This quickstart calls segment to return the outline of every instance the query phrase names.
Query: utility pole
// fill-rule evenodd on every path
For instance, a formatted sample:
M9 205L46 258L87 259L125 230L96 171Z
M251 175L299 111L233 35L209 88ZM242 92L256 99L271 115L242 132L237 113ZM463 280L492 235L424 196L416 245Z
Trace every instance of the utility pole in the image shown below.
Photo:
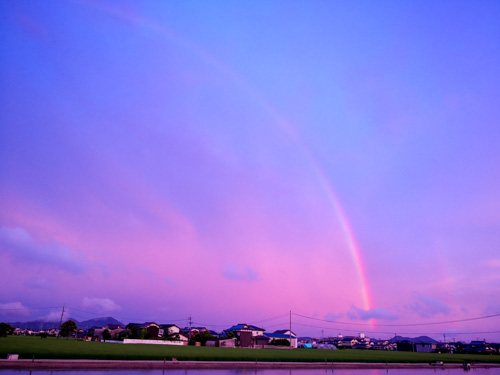
M189 332L189 339L193 338L191 336L192 320L191 313L188 318Z
M61 328L62 324L63 317L65 310L65 306L63 303L63 307L62 309L60 321L59 330L57 337L61 336L60 335Z
M290 325L289 329L290 333L289 336L289 342L290 346L289 348L291 351L292 347L292 314L290 309Z

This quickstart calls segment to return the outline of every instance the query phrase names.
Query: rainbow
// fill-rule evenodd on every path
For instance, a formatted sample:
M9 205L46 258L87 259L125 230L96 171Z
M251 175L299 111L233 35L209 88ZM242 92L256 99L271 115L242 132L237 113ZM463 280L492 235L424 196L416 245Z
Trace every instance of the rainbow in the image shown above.
M271 104L264 99L262 95L241 76L228 66L203 49L178 35L166 27L140 15L112 5L108 3L103 3L86 0L87 4L94 6L116 17L151 30L188 51L225 74L264 109L284 132L294 140L310 165L333 207L345 238L346 244L352 258L360 285L363 308L369 311L373 306L372 298L368 284L362 255L349 220L335 192L323 170L295 130ZM370 320L373 326L373 319Z

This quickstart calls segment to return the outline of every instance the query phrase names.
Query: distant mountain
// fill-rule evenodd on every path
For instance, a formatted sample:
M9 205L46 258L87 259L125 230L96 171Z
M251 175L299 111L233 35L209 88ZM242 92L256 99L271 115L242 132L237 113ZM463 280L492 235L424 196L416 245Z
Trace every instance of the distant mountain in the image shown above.
M413 338L400 336L395 336L395 337L389 340L392 344L393 343L401 341L410 341L416 343L420 343L435 344L439 343L439 342L427 336L421 336Z
M49 330L55 328L59 328L59 322L50 322L38 320L34 321L22 322L9 322L10 325L16 328L31 330L37 331L44 330Z
M49 322L38 320L34 321L24 322L10 322L9 324L16 328L24 329L37 330L35 331L44 330L49 330L55 328L59 328L59 322ZM68 319L74 320L77 325L79 329L88 329L94 326L100 327L104 327L108 324L118 324L124 327L124 324L115 319L111 317L101 317L80 322L76 319L70 318Z

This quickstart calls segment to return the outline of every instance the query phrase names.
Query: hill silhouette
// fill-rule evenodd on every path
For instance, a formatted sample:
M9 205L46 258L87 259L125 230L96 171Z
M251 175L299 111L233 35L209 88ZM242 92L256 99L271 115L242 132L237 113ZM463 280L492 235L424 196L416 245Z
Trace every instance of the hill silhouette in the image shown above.
M35 321L21 322L9 322L9 324L16 328L24 329L37 330L49 330L55 328L59 328L59 321L53 321L33 320ZM68 318L74 321L79 329L83 329L85 330L95 326L99 327L103 327L109 324L118 324L124 327L124 324L112 317L101 317L83 321L79 321L72 318ZM69 319L64 319L65 321Z

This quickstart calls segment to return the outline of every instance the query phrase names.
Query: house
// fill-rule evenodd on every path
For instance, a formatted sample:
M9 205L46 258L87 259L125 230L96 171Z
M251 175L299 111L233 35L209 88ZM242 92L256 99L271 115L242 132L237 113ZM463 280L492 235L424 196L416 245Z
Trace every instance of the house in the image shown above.
M130 323L126 326L127 330L131 333L132 338L137 338L145 332L146 338L152 339L156 339L155 340L160 338L159 331L160 333L160 325L154 322L146 322L144 323Z
M416 352L427 353L431 353L435 351L436 345L431 343L415 343L415 350Z
M110 333L112 341L119 338L120 333L125 330L119 325L115 324L109 324L103 327L94 326L87 330L86 336L84 335L82 330L82 338L91 341L103 341L103 333L106 329Z
M352 348L356 343L357 345L358 341L354 336L347 336L340 338L335 345L340 349L343 348Z
M435 345L435 347L434 351L438 353L449 353L453 350L451 346L447 343L439 343Z
M78 340L82 340L89 341L86 338L85 331L81 329L76 331L73 337Z
M294 332L288 329L284 329L286 330L278 330L274 331L274 333L279 334L283 334L290 335L290 334L295 337L296 337L295 333L292 333Z
M226 330L226 332L231 332L235 335L237 344L237 346L250 348L255 347L255 342L254 337L263 336L265 330L261 328L252 325L244 324L238 324Z
M253 345L254 348L267 348L271 341L271 338L264 334L263 335L259 335L252 337Z
M215 338L214 340L210 340L205 343L205 346L212 347L227 347L234 348L236 345L236 338Z
M87 340L94 341L101 341L102 339L102 335L103 329L101 328L103 327L93 326L87 330Z
M240 323L226 330L226 332L232 332L236 334L242 332L251 332L252 336L256 336L263 335L265 331L264 329L251 325L246 324L242 324Z
M181 328L174 324L161 324L160 326L159 333L160 337L166 337L171 336L177 334L179 334L181 330Z
M180 332L184 335L188 337L190 339L197 335L197 334L202 333L209 330L205 327L184 327Z
M179 334L175 334L172 336L171 337L175 338L176 341L179 341L188 342L189 340L188 336L185 335L181 333L177 333Z
M138 339L139 338L142 331L145 327L145 325L141 323L129 323L126 327L129 333L127 337L134 339Z
M485 341L473 341L463 349L467 353L492 353L494 350L490 347L488 345Z
M489 345L494 352L499 353L500 353L500 343L490 343L490 345Z
M216 338L220 337L220 334L215 331L211 330L208 331L210 334L211 335Z
M112 339L116 339L119 338L120 333L124 331L124 330L120 325L116 324L107 324L105 327L109 332L111 336Z
M269 337L271 345L274 342L279 342L278 339L282 342L286 341L289 343L285 346L291 346L292 348L296 348L298 347L297 338L296 334L289 330L278 330L272 333L264 333L265 336Z
M147 337L149 337L149 339L156 339L160 338L159 332L160 330L160 325L154 322L146 322L145 324L144 322L146 333L147 331Z
M397 349L398 351L419 352L430 353L434 352L435 348L435 344L429 343L417 343L407 340L402 340L397 343Z
M390 350L390 342L387 340L379 340L375 341L372 347L372 349L377 350Z

